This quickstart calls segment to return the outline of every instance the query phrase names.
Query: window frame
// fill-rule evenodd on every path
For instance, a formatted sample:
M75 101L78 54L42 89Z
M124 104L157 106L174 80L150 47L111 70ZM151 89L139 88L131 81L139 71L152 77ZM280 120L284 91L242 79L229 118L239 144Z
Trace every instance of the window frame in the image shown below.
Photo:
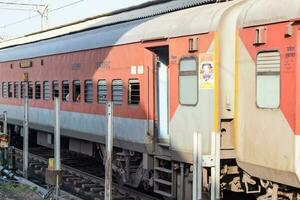
M93 88L94 90L93 85L93 81L90 79L86 80L84 82L84 101L85 103L89 103L89 104L93 103L94 98L93 93L94 93ZM88 101L87 96L88 92L87 94L87 83L91 84L91 101Z
M2 90L2 98L7 98L8 97L7 86L7 82L3 81L2 84L2 88L1 86Z
M16 80L13 84L13 89L14 95L13 93L13 98L19 98L19 82L17 81Z
M81 88L81 81L77 79L78 80L73 80L72 83L72 102L75 103L80 103L81 101L81 91L82 93ZM76 92L75 87L76 84L74 83L78 82L79 84L80 91L79 92L79 96L78 94L76 98L75 96L75 90ZM80 98L77 102L78 95Z
M50 101L51 97L51 87L50 89L51 85L50 87L50 81L46 80L47 81L43 81L43 90L42 88L43 94L43 98L42 99L46 101ZM48 83L48 90L49 90L48 94L48 98L46 98L46 97L45 93L46 94L45 90L46 92L45 87L45 83Z
M41 95L42 97L41 92L41 82L39 81L35 81L34 87L35 85L34 89L35 87L34 95L35 93L34 98L36 100L41 100ZM37 91L37 87L39 84L39 90L38 90ZM38 97L37 99L38 94L37 96L38 92L39 91L39 99Z
M128 84L127 93L128 91L127 99L128 105L133 106L139 106L141 102L141 83L139 79L137 78L131 78L129 79L128 80ZM136 81L138 83L139 87L139 93L138 98L139 96L138 103L136 104L130 103L131 95L130 96L131 92L130 87L132 83L129 82L131 81Z
M52 99L53 101L55 97L58 97L59 99L59 81L58 80L54 80L53 79L52 83L51 87L52 85L51 91L52 89ZM58 92L57 91L57 96L54 95L56 94L54 89L55 85L56 84L57 84Z
M106 104L108 100L108 89L107 82L109 82L105 79L99 79L97 82L97 103L100 104ZM100 94L99 91L99 84L102 80L103 81L105 82L106 92L106 96L105 101L99 101Z
M199 66L198 57L194 56L184 56L179 59L178 68L178 98L179 104L183 106L194 107L198 105L199 101L199 89L200 91L199 82ZM197 82L197 101L193 104L186 104L181 102L180 93L180 76L190 76L188 75L181 75L180 66L181 62L184 60L190 60L188 59L192 59L196 61L196 68L194 72L195 72L196 72ZM194 71L185 71L186 73L188 72L192 72Z
M123 85L123 80L119 78L115 79L114 78L111 82L111 100L114 105L122 105L124 101L124 94ZM114 89L113 85L114 87L113 82L115 81L119 81L119 79L122 83L121 85L122 87L122 99L119 103L119 101L115 102L113 96L114 98L113 90L114 92L113 87Z
M281 57L281 53L279 49L268 49L270 50L266 50L258 51L256 55L255 66L255 104L257 109L262 110L279 110L281 107L281 94L282 90L281 75L281 62L282 64ZM257 88L258 88L257 81L257 76L258 78L257 72L258 74L257 61L258 55L262 53L266 53L268 52L278 52L279 54L280 59L279 68L279 103L278 107L273 108L269 108L261 107L258 105L257 96L258 93Z
M61 94L62 92L61 98L63 102L70 102L70 85L68 80L63 80L61 83L61 92L62 90ZM65 96L65 92L66 90L64 88L64 87L67 82L68 88L68 92ZM66 98L69 94L69 98L67 101L67 98Z
M27 93L28 99L33 99L34 91L34 85L32 81L28 81L27 83L27 87L28 95ZM30 89L29 91L30 87L31 85L31 91L32 89L31 96L30 95Z
M13 86L12 81L9 81L7 84L7 98L13 98Z
M21 91L20 95L21 99L23 99L27 96L26 92L27 94L27 82L25 81L21 81L20 88L20 93ZM24 94L23 92L24 90Z

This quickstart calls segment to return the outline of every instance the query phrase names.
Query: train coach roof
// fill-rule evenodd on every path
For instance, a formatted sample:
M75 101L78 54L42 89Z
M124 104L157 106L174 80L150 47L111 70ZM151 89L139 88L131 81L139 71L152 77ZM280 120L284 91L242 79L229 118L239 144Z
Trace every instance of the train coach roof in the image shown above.
M238 23L240 27L246 27L274 23L288 20L298 18L300 17L300 4L299 0L252 0L247 4L241 12Z
M23 59L79 51L129 43L138 42L146 39L155 38L167 38L208 32L216 30L220 18L226 9L235 3L235 1L223 3L217 3L206 5L202 5L215 2L217 0L175 0L171 1L164 1L160 4L151 5L110 15L105 15L59 28L27 36L6 42L0 43L0 62Z

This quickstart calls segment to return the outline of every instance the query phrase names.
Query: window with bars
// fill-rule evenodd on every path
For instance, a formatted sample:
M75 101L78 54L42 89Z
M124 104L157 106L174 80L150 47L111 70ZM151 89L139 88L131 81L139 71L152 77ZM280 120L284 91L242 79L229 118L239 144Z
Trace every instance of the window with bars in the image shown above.
M107 101L107 84L106 80L99 80L98 83L97 88L98 94L98 98L97 96L98 103L106 103Z
M35 84L35 99L40 100L41 98L41 85L40 81L36 81Z
M280 62L281 64L280 53L277 51L269 51L267 52L262 52L257 55L256 68L257 66L256 73L256 103L259 108L269 109L280 108Z
M18 82L14 82L14 98L19 98L19 83Z
M28 82L28 98L31 99L33 98L33 84L30 80L30 82Z
M59 97L59 84L57 80L56 80L52 82L52 97L54 100L55 97Z
M50 85L49 81L44 81L43 84L43 99L46 100L50 100Z
M138 79L130 79L128 83L128 104L133 105L138 105L140 102L140 83Z
M7 98L7 83L6 82L2 82L2 96L3 98Z
M62 101L68 102L70 100L69 89L69 85L68 81L62 81Z
M114 104L122 104L123 98L123 89L122 80L118 79L112 81L112 100Z
M87 80L85 81L85 85L84 98L86 103L92 103L93 101L93 84L91 80Z
M13 87L12 82L8 82L8 97L11 98L13 97Z
M81 96L80 81L78 80L74 80L73 83L73 102L80 102Z
M26 83L27 82L23 81L21 83L21 98L24 98L26 95Z

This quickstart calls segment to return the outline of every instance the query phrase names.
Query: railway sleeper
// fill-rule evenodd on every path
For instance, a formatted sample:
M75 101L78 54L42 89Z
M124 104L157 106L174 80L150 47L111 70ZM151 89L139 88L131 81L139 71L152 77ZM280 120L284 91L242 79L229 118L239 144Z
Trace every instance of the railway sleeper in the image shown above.
M74 181L73 184L75 187L82 187L82 185L87 184L89 184L91 182L87 180L81 180L79 181Z
M93 183L85 183L87 184L82 184L82 186L81 187L86 190L89 190L94 187L99 187L99 184Z
M106 189L103 187L91 187L90 190L92 193L97 193L102 192Z
M68 177L67 179L66 177L66 182L70 182L74 183L74 181L77 181L82 179L83 178L75 177Z

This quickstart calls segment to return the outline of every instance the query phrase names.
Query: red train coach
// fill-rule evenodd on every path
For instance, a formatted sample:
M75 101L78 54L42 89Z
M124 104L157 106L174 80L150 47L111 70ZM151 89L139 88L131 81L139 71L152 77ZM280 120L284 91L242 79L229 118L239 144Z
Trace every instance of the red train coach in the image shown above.
M98 150L105 156L103 145L106 132L105 103L110 100L114 102L114 160L125 160L130 165L123 165L113 161L115 172L122 182L135 187L141 185L154 187L153 191L167 198L180 199L191 199L191 185L190 176L192 172L193 132L200 132L204 140L202 154L210 154L210 136L216 132L222 132L221 147L222 187L235 192L254 193L262 199L267 199L278 194L275 185L288 190L282 190L282 197L297 196L299 186L299 145L297 134L299 127L297 117L299 113L298 98L298 21L300 5L296 0L281 1L261 0L240 0L218 3L212 0L188 0L154 2L100 16L76 23L0 43L0 111L7 111L10 131L19 133L23 118L22 109L22 97L28 95L30 102L30 126L38 145L52 147L51 139L53 130L53 97L59 97L61 101L61 126L66 146L69 150L95 157ZM282 144L282 138L286 138L286 144ZM281 10L283 4L288 5Z
M30 109L30 128L36 131L37 145L52 147L51 136L53 129L53 98L57 96L61 99L61 134L68 138L67 145L70 150L94 156L96 150L102 151L106 132L105 103L109 100L114 101L114 145L116 149L114 159L133 157L131 166L125 167L114 162L114 168L122 181L135 187L142 183L146 186L153 186L153 172L155 163L166 163L166 169L156 166L159 172L173 173L173 161L186 163L185 169L189 169L192 162L192 136L195 130L202 131L207 140L214 128L214 96L212 70L214 63L214 56L210 52L208 57L203 56L208 62L205 73L210 81L207 85L203 84L203 90L198 91L198 55L214 50L215 31L220 17L224 11L235 3L230 3L199 6L211 1L194 0L196 1L177 1L148 5L99 17L67 26L31 35L2 43L0 52L1 110L7 110L10 128L22 126L22 97L28 94ZM166 179L155 179L155 192L166 197L176 197L177 193L171 183L176 181L168 175ZM205 152L209 152L209 144L205 144ZM28 84L22 80L24 76L28 78ZM192 194L187 193L187 199ZM200 20L205 18L210 21Z

